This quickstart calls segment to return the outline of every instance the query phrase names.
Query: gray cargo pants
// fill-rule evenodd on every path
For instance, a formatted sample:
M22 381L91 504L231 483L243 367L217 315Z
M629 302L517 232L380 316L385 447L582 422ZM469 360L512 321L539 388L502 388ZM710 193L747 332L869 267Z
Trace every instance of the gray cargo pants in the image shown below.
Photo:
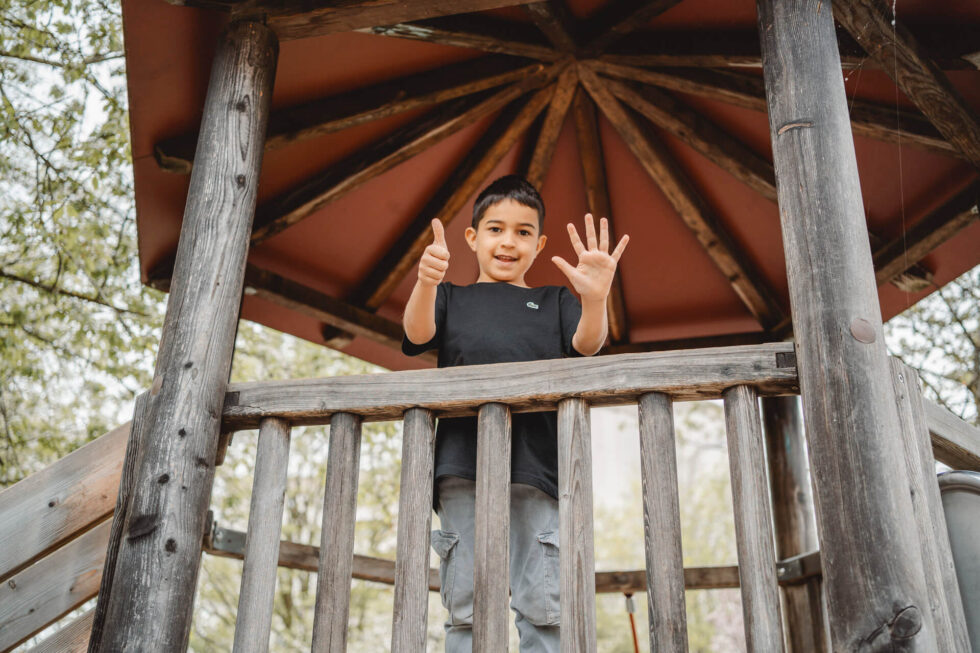
M515 613L515 621L520 637L520 652L525 653L558 653L560 649L559 628L559 566L558 535L559 519L558 502L538 488L522 484L511 484L510 567L511 608ZM446 623L446 653L469 653L472 649L474 545L475 513L475 482L457 477L444 477L438 481L439 504L437 508L442 530L432 531L432 546L440 558L441 599L449 614Z

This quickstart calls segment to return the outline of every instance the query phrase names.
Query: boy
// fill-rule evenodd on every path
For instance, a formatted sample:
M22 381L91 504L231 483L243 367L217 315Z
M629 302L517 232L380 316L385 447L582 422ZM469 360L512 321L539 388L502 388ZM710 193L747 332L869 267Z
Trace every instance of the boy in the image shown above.
M450 256L441 222L433 219L434 240L421 257L417 282L405 310L403 352L413 356L433 348L439 348L439 367L548 359L597 353L607 336L606 300L618 261L629 239L625 235L610 255L606 218L601 219L598 240L591 214L586 216L586 244L572 224L567 228L579 261L575 268L560 257L551 258L582 297L581 306L565 286L527 287L524 276L547 240L541 232L545 211L542 199L534 187L520 176L511 175L495 180L476 199L471 226L465 232L466 241L476 255L480 272L476 283L465 287L443 282ZM511 603L523 653L559 651L557 452L556 412L514 414L512 421L512 466L510 552ZM434 503L442 528L432 533L432 545L440 557L441 598L449 614L446 624L446 652L455 653L472 651L475 478L477 419L469 417L439 420L436 439Z

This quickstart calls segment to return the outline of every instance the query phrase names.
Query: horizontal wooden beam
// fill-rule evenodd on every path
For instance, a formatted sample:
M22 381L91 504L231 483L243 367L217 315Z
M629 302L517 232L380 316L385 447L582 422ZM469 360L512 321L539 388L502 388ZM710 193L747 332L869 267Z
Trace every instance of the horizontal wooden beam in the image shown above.
M245 293L314 319L355 336L360 336L378 343L400 350L404 330L400 324L359 308L303 285L248 264L245 274ZM421 357L433 363L437 360L435 352L428 352Z
M587 65L579 65L579 78L647 173L658 186L685 224L690 229L750 312L764 328L771 329L783 321L783 312L773 292L763 280L746 254L742 251L666 148L649 129L642 129L619 103L596 73Z
M594 54L607 49L612 44L649 23L652 19L678 4L681 0L613 0L606 3L596 12L588 18L587 22L592 28L586 38L585 54Z
M591 64L597 72L710 99L761 112L767 111L763 78L723 70L703 69L679 69L673 68L647 69L611 63L605 56ZM961 153L943 137L927 118L917 111L856 99L849 103L853 134L897 144L912 145L946 155L962 157Z
M417 40L464 48L550 61L556 61L566 55L549 45L531 24L497 20L489 16L453 16L408 23L389 24L364 29L360 31L384 36Z
M416 406L434 411L440 418L475 414L481 404L492 402L508 404L514 412L552 410L561 398L582 397L595 406L635 403L640 393L663 392L678 400L718 399L725 388L742 383L756 387L763 395L798 393L793 343L776 343L763 345L641 354L634 354L394 372L381 375L351 376L304 380L232 384L226 396L223 414L224 430L254 429L263 417L275 416L287 419L292 425L325 424L335 412L349 412L362 416L365 421L400 420L405 411Z
M873 251L873 257L876 273L876 279L879 285L892 281L960 231L979 219L980 181L971 184L942 206L914 224L908 231Z
M893 13L881 0L841 0L833 3L834 16L839 22L893 80L906 96L926 115L945 138L958 149L975 168L980 169L980 119L933 60L931 56L900 20L896 21Z
M598 353L605 355L669 351L747 345L754 345L777 341L778 340L764 331L755 332L686 338L619 344L609 344Z
M742 30L685 30L637 31L627 36L613 48L606 49L606 58L612 62L628 65L658 67L761 68L761 52L758 32L755 28ZM978 67L974 57L980 48L980 37L972 26L943 25L935 28L916 28L915 33L938 66L947 70L974 70ZM837 32L841 62L844 69L872 69L880 67L878 63L869 59L866 53L844 29Z
M525 79L541 72L545 64L501 55L490 55L379 83L274 111L270 116L265 146L266 151L414 109L418 109ZM181 174L190 174L198 135L195 130L161 141L154 147L154 155L159 166L166 171Z
M130 428L128 422L72 452L49 466L0 492L0 584L19 571L110 518L115 506L118 486Z
M772 163L732 136L728 132L658 88L608 79L607 86L614 95L655 124L696 150L737 179L771 201L776 202L775 172Z
M943 407L925 398L923 402L927 426L930 433L935 459L957 470L966 470L980 472L980 429L966 422Z
M0 585L0 650L8 651L98 594L105 554L112 521L106 521L55 551L45 558L13 575ZM25 530L22 522L19 532Z
M381 306L410 271L415 268L424 250L432 241L430 223L435 218L447 225L486 182L488 177L548 103L554 93L554 85L536 92L530 99L516 101L501 113L473 148L469 151L394 244L373 267L368 277L351 296L352 303L374 310Z
M46 638L25 653L73 653L87 651L95 613L94 608L89 610L62 627L58 631Z
M302 220L326 205L437 143L499 109L529 90L542 86L552 78L553 72L545 70L503 89L452 100L318 173L295 187L258 207L255 215L251 245L256 245Z

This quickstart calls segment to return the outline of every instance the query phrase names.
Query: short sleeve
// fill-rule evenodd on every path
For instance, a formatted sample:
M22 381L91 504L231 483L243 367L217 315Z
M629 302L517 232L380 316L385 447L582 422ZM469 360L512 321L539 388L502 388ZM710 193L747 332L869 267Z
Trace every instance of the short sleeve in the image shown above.
M565 357L578 357L583 355L573 348L572 342L580 320L582 311L580 302L567 287L562 286L559 290L559 303L562 339L562 352Z
M425 343L419 344L411 342L403 333L402 351L405 355L414 356L421 354L432 349L439 349L445 324L446 310L448 299L448 282L442 282L437 287L434 316L436 327L436 332L432 339Z

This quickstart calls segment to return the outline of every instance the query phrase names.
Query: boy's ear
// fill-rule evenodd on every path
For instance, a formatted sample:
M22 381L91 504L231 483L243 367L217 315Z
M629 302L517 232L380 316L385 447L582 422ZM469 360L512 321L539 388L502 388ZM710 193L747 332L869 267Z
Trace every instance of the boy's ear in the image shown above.
M540 235L538 241L537 247L536 249L536 253L540 253L544 247L548 236Z
M475 229L471 226L465 229L464 236L468 244L472 251L476 252L476 237L477 233Z

